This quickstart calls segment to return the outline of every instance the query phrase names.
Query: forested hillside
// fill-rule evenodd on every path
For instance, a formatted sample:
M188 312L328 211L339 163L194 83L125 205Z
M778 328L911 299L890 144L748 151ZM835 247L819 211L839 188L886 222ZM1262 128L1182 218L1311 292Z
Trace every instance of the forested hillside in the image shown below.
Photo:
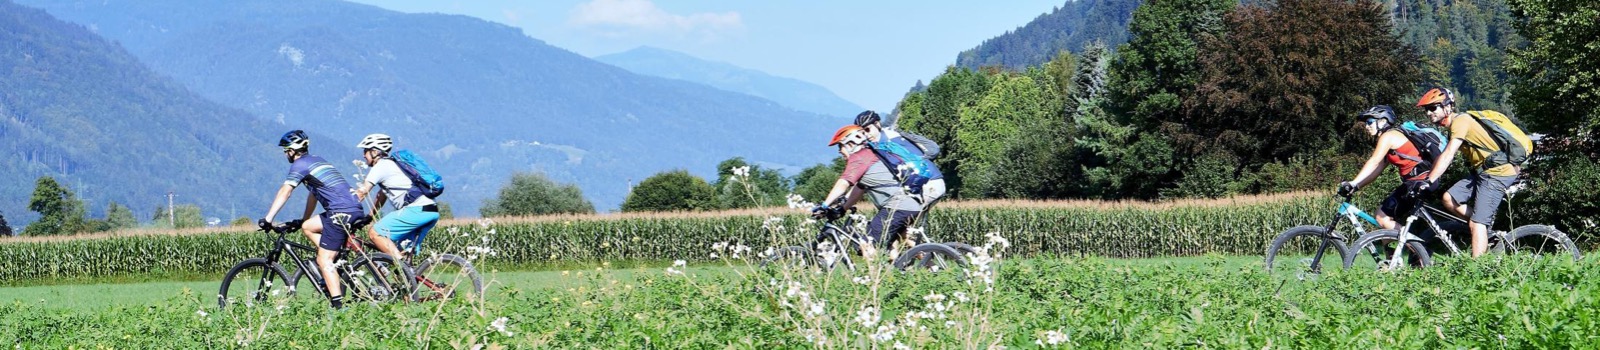
M1142 0L1078 0L1068 2L1049 13L1043 14L1014 30L987 40L976 47L960 53L955 65L972 70L988 66L998 66L1016 70L1039 65L1052 59L1061 51L1080 52L1091 43L1098 42L1111 47L1122 44L1128 39L1127 24Z
M166 206L168 191L178 192L177 203L199 204L210 216L225 216L234 208L254 216L265 210L264 198L280 181L285 164L274 144L280 129L247 113L212 103L149 69L115 43L108 42L80 25L59 21L43 11L0 0L0 167L6 170L0 181L0 212L17 228L39 217L27 209L37 177L52 176L82 199L90 215L101 215L113 201L133 210L138 218L149 218L159 206Z

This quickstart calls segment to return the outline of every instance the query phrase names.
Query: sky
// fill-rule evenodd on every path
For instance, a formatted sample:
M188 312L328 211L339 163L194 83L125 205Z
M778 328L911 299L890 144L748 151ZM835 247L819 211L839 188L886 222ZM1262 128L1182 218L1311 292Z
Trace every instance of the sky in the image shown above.
M521 28L526 35L589 57L621 52L640 46L653 46L822 85L845 99L869 109L889 111L917 80L929 81L954 62L958 53L1018 27L1070 0L947 1L885 0L881 1L799 0L744 1L562 0L515 1L503 0L352 0L400 12L462 14Z

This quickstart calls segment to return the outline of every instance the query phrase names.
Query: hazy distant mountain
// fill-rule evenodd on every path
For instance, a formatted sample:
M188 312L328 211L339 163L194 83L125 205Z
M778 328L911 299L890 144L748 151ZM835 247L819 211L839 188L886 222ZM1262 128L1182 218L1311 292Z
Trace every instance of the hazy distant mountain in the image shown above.
M1108 48L1114 48L1128 40L1127 24L1131 21L1133 11L1141 4L1142 0L1077 0L1068 2L1049 13L1043 14L1026 24L1004 34L984 41L981 45L960 53L957 59L957 66L973 69L988 66L1002 66L1009 69L1018 70L1044 63L1055 57L1062 50L1080 52L1085 45L1097 41L1103 42Z
M798 110L834 116L853 116L863 110L863 108L838 96L826 88L815 84L795 79L774 76L760 71L739 67L731 64L705 60L680 52L646 46L642 46L625 52L595 57L595 59L641 74L688 81L708 85L719 89L761 97Z
M131 207L141 220L147 220L159 206L167 205L166 192L176 190L178 204L199 204L208 216L228 216L237 207L239 215L260 216L270 204L270 193L280 184L287 165L276 145L279 129L247 113L210 102L146 68L132 55L79 25L61 21L40 10L0 0L0 170L0 210L17 228L39 217L26 209L37 178L49 174L85 199L90 212L100 216L110 200Z
M282 125L272 129L305 128L336 136L321 143L324 152L356 157L355 141L370 132L394 134L401 148L419 149L448 178L446 198L461 215L473 215L483 199L493 195L514 171L543 171L560 181L576 182L602 211L619 205L630 184L661 170L681 168L709 176L719 161L738 155L760 162L802 166L825 161L833 155L820 143L840 121L792 110L771 101L682 81L638 75L549 45L524 35L519 29L464 16L401 13L365 5L329 0L248 0L62 1L26 0L62 18L80 23L117 41L156 70L169 75L207 98L251 112Z

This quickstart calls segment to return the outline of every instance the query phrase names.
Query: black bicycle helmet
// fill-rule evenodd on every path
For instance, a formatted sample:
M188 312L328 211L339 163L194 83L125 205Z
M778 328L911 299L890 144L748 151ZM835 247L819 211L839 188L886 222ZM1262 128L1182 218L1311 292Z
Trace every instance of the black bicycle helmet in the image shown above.
M286 133L280 138L279 146L286 150L305 150L309 145L309 137L301 130L293 130Z
M854 124L861 127L865 127L871 124L878 123L881 121L879 114L871 110L866 110L857 115L855 119Z
M1368 109L1357 117L1358 120L1364 121L1370 119L1383 119L1388 121L1388 125L1392 127L1398 124L1397 119L1391 107L1386 105L1378 105Z

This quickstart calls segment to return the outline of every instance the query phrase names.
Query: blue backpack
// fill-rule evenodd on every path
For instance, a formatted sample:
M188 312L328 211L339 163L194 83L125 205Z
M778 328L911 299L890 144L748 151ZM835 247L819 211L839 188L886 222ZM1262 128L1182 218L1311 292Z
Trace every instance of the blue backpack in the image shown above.
M1422 159L1417 159L1404 154L1395 155L1418 162L1415 172L1422 172L1431 171L1435 162L1444 151L1446 139L1442 133L1432 128L1419 126L1412 122L1408 121L1402 123L1398 129L1412 144L1417 150ZM1401 174L1408 177L1417 174Z
M422 195L431 198L438 198L444 191L445 185L441 176L416 154L408 150L401 150L391 154L390 157L411 181L413 185L408 191L404 199L404 203L411 203Z
M896 142L889 140L869 143L870 148L885 164L901 183L913 194L921 194L923 185L937 177L942 177L938 170L923 157Z

